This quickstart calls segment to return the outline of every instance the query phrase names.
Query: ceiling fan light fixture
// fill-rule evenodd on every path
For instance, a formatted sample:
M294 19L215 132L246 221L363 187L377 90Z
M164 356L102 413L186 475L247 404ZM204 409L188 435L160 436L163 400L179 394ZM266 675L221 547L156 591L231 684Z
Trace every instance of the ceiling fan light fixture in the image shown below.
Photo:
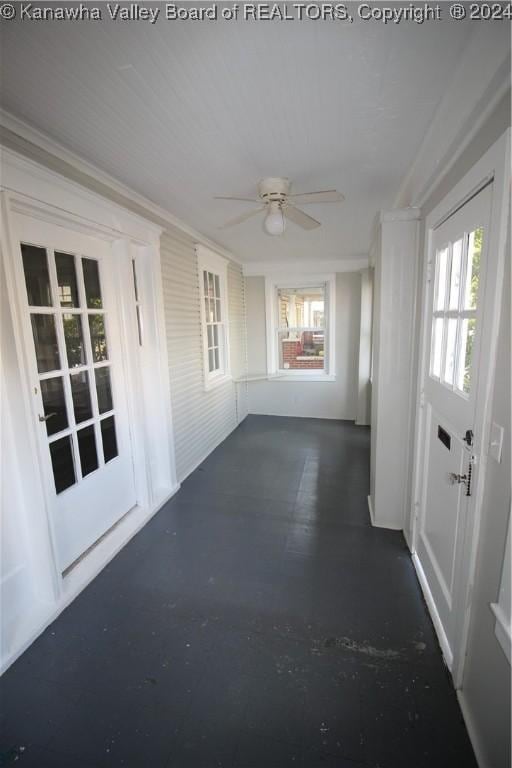
M264 221L264 228L267 234L274 236L282 235L285 230L285 221L282 208L279 202L271 202L269 205L269 209Z

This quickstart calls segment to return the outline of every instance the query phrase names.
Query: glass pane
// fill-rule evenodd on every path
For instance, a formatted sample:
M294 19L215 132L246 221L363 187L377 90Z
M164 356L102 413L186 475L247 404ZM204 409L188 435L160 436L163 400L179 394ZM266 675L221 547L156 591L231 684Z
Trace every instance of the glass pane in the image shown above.
M89 315L89 324L93 357L93 362L100 362L108 359L104 319L104 315Z
M82 429L77 432L78 444L81 464L82 476L84 477L98 468L98 462L94 426L92 425Z
M460 288L461 282L462 260L462 250L463 240L461 239L453 243L452 250L452 258L451 267L450 286L449 309L454 310L458 309L459 305Z
M207 329L207 338L208 346L209 348L213 346L213 326L208 324Z
M203 271L203 282L204 292L204 296L207 296L208 294L208 275L207 271Z
M89 383L89 378L87 370L70 376L73 404L76 424L92 418L92 410Z
M208 295L211 297L215 296L214 295L214 278L213 274L209 272L208 275Z
M215 297L220 298L220 283L219 276L215 274L214 278L215 288Z
M431 375L440 378L441 372L442 343L443 331L443 318L435 318L433 325L432 345L431 354Z
M209 372L213 372L215 369L215 364L214 353L213 349L208 350L209 366Z
M483 228L479 228L470 233L469 237L468 256L464 308L467 309L476 309L477 305L480 271L480 264L483 236Z
M49 445L56 491L58 494L75 483L75 474L72 445L70 436L68 435L53 442Z
M221 321L221 302L222 301L218 300L216 302L216 321L219 322Z
M70 368L87 364L86 363L85 349L84 347L82 323L81 316L77 314L63 314L63 325L67 352L68 364Z
M102 435L104 459L105 463L116 457L118 454L115 426L115 421L113 416L110 416L100 422Z
M103 367L95 369L96 386L98 402L99 414L104 413L113 409L113 404L110 377L110 367Z
M445 248L437 253L436 262L437 285L437 289L435 305L435 310L443 310L445 306L447 283L448 252L448 248Z
M325 290L323 286L309 287L294 289L278 289L279 316L279 320L281 327L286 326L292 328L302 327L303 326L308 327L323 328L325 324Z
M138 288L137 284L136 267L135 261L136 260L132 259L132 263L133 281L134 286L135 300L138 301Z
M90 308L102 308L102 299L99 276L98 262L93 259L82 258L82 262L85 288L87 306Z
M21 247L28 301L29 305L34 306L52 306L48 266L46 249L21 243Z
M79 300L76 273L75 260L74 256L69 254L55 252L55 256L59 297L60 305L64 307L79 307Z
M215 370L220 370L220 360L219 349L217 348L214 349L215 361Z
M446 344L446 348L443 379L447 384L452 385L454 378L456 346L457 328L457 318L449 318L447 321Z
M305 331L301 332L287 331L279 332L279 366L281 369L300 370L323 370L324 366L324 354L325 334L323 330L317 331Z
M47 434L50 436L68 427L68 422L62 376L41 381L40 385L44 414L47 418L46 423Z
M213 330L213 346L219 346L219 328L217 325L213 325L215 326L212 326Z
M60 369L60 360L57 341L55 325L55 317L51 314L31 314L31 322L36 354L38 371L41 373Z
M459 354L456 385L459 390L466 393L470 393L471 385L472 359L473 355L475 332L476 322L475 318L462 319L461 338L461 346Z

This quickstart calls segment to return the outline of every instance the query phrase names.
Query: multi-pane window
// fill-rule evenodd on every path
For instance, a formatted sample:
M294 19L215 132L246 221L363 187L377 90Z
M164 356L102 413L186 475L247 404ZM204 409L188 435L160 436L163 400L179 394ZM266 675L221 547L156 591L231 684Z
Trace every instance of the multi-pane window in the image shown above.
M226 261L220 257L198 246L198 258L201 300L202 334L203 340L205 383L207 388L225 379L229 374L229 360L227 336L227 309L226 292L227 274Z
M211 375L221 370L223 349L223 323L220 288L220 276L208 270L203 270L203 281L205 312L205 317L206 335L208 355L208 371Z
M25 280L43 411L40 420L45 422L56 492L61 493L118 455L107 331L107 315L103 301L98 260L23 243L21 247Z
M437 251L435 261L435 283L430 363L430 376L465 397L470 394L475 335L481 256L484 230L480 227L445 245Z
M296 370L303 371L318 370L323 371L325 367L326 309L326 286L322 285L296 288L278 287L277 292L278 312L277 310L278 324L276 330L277 338L278 370L291 371Z

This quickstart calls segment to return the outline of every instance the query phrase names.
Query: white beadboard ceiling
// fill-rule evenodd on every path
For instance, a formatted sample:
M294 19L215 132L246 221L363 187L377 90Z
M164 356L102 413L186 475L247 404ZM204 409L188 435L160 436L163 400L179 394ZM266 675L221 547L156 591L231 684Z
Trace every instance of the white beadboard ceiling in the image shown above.
M390 206L419 146L455 68L471 25L451 22L390 25L357 21L349 26L339 22L173 22L162 20L154 25L142 22L4 22L2 32L2 106L235 253L243 261L268 261L351 258L368 253L373 221L378 210ZM215 194L252 195L259 178L270 175L289 176L295 192L336 188L346 196L345 204L307 206L306 211L321 220L323 227L306 233L289 223L284 237L272 238L262 232L262 216L226 231L218 225L251 207L247 203L212 200Z

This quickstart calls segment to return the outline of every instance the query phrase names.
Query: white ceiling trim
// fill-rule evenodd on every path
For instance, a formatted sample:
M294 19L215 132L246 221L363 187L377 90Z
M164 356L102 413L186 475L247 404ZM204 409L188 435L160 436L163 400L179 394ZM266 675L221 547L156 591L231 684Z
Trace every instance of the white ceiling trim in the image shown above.
M6 111L0 108L0 126L51 155L68 164L75 170L92 178L146 211L151 216L157 219L159 224L169 224L187 234L195 240L227 258L240 264L241 260L233 253L184 222L170 212L159 206L147 198L137 193L116 179L61 145L52 138Z
M318 260L311 259L310 261L306 262L302 260L294 260L270 262L249 262L243 264L243 272L245 276L280 276L285 275L289 277L304 275L323 273L340 273L358 271L369 267L369 259L367 255L350 259Z
M450 84L442 99L410 169L404 178L394 202L397 208L412 206L422 207L435 188L451 169L510 87L510 50L508 25L504 24L498 31L501 37L497 39L497 26L490 24L476 25L465 47Z

